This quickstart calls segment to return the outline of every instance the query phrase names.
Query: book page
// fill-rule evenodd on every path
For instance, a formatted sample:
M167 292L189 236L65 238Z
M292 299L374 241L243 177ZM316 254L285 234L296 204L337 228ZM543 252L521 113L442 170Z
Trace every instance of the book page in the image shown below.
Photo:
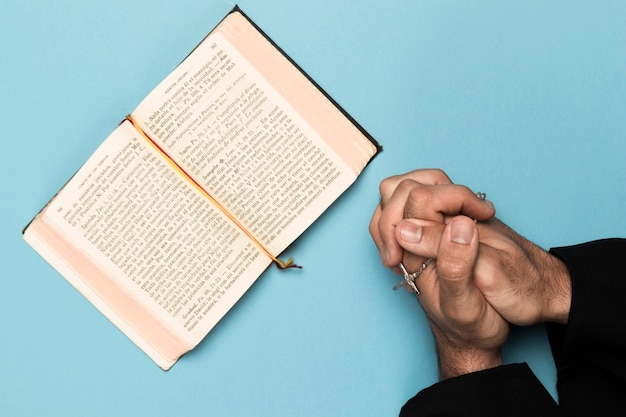
M247 236L175 170L161 154L141 136L129 122L124 122L105 142L49 205L44 212L45 220L77 247L131 298L146 307L190 344L195 345L232 306L271 262ZM91 277L82 277L88 282Z
M138 106L133 115L148 135L164 149L180 166L228 211L234 215L268 250L276 255L282 251L300 234L355 180L357 175L293 107L231 44L219 31L208 36L185 61ZM278 54L281 64L287 63L286 59Z

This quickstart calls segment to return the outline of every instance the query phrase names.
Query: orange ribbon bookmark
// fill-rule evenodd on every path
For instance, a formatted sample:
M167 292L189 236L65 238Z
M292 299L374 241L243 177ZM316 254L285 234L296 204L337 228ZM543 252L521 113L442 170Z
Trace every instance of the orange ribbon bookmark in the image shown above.
M242 230L255 244L261 250L271 259L279 269L299 268L303 267L296 265L291 257L286 262L277 258L268 251L241 223L212 196L176 162L151 138L145 132L137 123L131 115L127 115L126 118L145 139L165 158L172 167L201 193L205 196Z

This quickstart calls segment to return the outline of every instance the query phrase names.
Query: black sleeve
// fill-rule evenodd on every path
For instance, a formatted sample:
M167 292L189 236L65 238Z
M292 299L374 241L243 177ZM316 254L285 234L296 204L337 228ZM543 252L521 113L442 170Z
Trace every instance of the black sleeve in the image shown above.
M559 396L560 408L526 364L506 365L445 380L421 391L402 407L401 417L420 416L574 416L615 415L615 410L623 414L626 406L626 239L608 239L565 248L552 248L551 253L561 259L567 264L572 280L572 303L568 325L547 324L548 334L558 373L557 389Z
M432 386L421 391L404 405L400 413L400 417L421 416L419 417L438 416L460 417L465 416L500 416L523 417L534 416L549 417L562 415L558 405L532 372L526 363L506 365L444 380Z
M626 239L607 239L564 248L553 248L551 253L563 260L568 266L572 280L572 304L567 325L547 324L548 335L557 370L557 389L560 405L566 416L615 415L615 410L619 410L618 414L626 411Z

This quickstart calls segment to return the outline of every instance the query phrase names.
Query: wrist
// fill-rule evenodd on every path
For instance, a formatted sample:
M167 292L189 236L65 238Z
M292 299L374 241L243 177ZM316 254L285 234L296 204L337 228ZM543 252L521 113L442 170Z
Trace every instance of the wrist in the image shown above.
M571 307L572 289L571 278L567 267L564 262L550 254L545 253L550 257L549 263L550 267L545 269L544 280L548 289L544 294L546 295L543 300L544 306L543 321L563 324L567 324Z
M450 346L437 343L437 352L439 375L440 380L442 380L492 368L502 365L502 357L500 349L487 350L469 347L457 348Z

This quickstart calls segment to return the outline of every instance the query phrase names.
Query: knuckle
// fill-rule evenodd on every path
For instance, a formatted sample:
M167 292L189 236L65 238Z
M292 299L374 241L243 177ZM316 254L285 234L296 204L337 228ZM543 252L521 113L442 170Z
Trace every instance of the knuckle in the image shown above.
M480 290L486 294L489 294L497 290L500 284L500 282L496 274L491 272L486 272L488 273L483 273L476 277L475 278L475 284Z
M386 178L382 180L379 185L379 192L382 197L387 191L390 187L391 178Z
M408 203L406 209L408 217L413 217L412 215L422 210L426 207L430 207L432 203L432 194L428 191L427 187L422 186L418 187L414 186L409 190L407 199Z
M447 174L442 169L436 168L431 170L432 179L434 184L447 184L451 183L451 181Z
M397 186L397 190L401 191L402 192L409 192L419 184L415 181L411 179L406 178L401 180L400 181Z
M379 187L379 191L382 197L383 196L393 193L396 189L398 187L399 183L403 181L399 179L399 176L392 176L384 179L380 182Z
M464 185L455 184L455 186L459 188L462 192L471 194L473 195L474 193L468 186Z

